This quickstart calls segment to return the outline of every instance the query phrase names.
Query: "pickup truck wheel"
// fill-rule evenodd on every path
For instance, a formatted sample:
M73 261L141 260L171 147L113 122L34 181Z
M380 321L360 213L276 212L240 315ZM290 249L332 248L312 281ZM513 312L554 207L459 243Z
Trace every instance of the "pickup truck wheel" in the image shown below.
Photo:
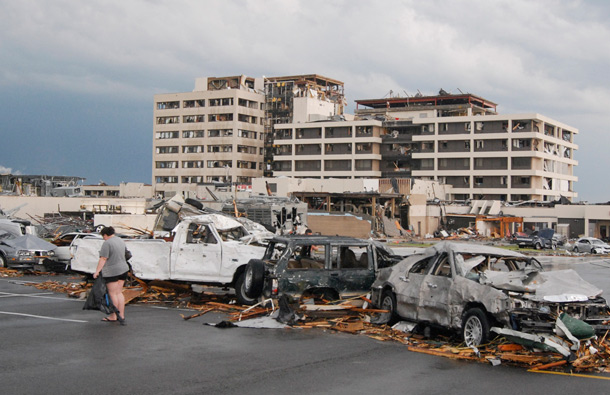
M597 254L597 250L596 249L592 249L591 252L593 254Z
M5 255L0 254L0 267L7 268L5 267L9 267L7 265L7 261L5 257L3 256Z
M379 324L384 324L393 325L398 321L398 317L396 311L396 297L393 292L389 290L385 290L382 294L381 301L379 309L388 311L384 313L377 313L374 319L374 323Z
M247 305L252 305L256 303L257 299L248 297L245 292L245 286L246 270L237 278L235 285L235 291L238 304Z
M542 244L540 243L535 243L534 248L537 250L541 250L542 248Z
M468 347L474 346L478 346L487 342L489 337L490 329L489 320L483 311L479 308L471 308L464 313L462 324L462 336L465 342Z
M578 248L576 245L573 249L573 252L578 252Z
M244 292L247 297L252 298L258 298L262 294L264 283L264 275L265 265L262 260L258 260L252 259L248 264L244 273Z

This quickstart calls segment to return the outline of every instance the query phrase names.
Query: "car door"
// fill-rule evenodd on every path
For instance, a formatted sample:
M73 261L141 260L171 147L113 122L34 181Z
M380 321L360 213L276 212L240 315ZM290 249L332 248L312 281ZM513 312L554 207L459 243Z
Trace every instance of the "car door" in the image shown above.
M454 270L449 254L445 252L439 255L432 268L424 278L421 285L420 291L419 304L417 312L417 321L424 321L445 326L449 326L449 293L453 283Z
M591 244L589 240L587 239L581 239L578 243L578 251L581 252L591 252Z
M399 273L398 281L394 282L397 305L397 313L403 318L411 320L417 320L418 307L420 303L420 294L421 286L428 272L435 261L436 255L431 255L419 259L415 264L411 265L409 271L404 273Z
M363 294L370 290L371 286L375 279L375 272L372 259L368 259L372 254L372 245L341 245L332 247L331 257L332 255L331 265L329 273L329 285L339 293L339 296L343 298Z
M176 251L172 261L172 270L171 274L173 279L182 280L205 281L214 281L218 276L221 265L221 244L215 231L207 225L200 225L194 223L190 224L186 235L179 235L180 239L177 246L178 251Z

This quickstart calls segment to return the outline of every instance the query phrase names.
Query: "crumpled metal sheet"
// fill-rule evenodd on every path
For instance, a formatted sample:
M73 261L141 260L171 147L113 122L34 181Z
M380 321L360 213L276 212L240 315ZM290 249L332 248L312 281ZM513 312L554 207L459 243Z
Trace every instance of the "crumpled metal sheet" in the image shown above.
M502 272L495 272L487 271L481 274L481 283L490 285L495 288L512 291L525 292L522 298L537 301L559 302L572 301L584 301L595 298L601 295L603 291L595 286L587 282L579 276L577 272L572 269L544 272L528 271ZM567 301L565 295L571 295Z

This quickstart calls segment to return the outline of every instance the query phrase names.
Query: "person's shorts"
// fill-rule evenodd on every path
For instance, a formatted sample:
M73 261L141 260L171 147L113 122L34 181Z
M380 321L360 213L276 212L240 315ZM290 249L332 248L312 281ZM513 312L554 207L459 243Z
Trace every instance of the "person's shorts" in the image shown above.
M116 282L120 280L121 280L125 281L127 278L128 272L126 272L117 276L105 277L103 277L105 282L105 283L109 283Z

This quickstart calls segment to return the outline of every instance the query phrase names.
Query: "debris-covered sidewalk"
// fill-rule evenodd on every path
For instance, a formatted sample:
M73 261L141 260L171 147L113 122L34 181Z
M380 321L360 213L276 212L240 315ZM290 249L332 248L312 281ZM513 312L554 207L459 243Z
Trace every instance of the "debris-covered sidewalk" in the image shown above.
M392 326L372 324L370 318L381 311L367 308L368 302L364 296L340 302L309 299L298 303L290 303L282 298L274 304L270 301L253 306L243 306L236 304L234 295L227 292L211 292L193 293L189 286L165 281L144 282L134 278L131 286L125 288L124 293L128 303L151 304L193 309L193 314L180 314L184 320L191 320L212 312L225 314L227 318L214 326L225 328L234 326L284 328L303 330L318 329L368 336L379 341L392 341L404 344L407 350L454 359L497 365L504 364L540 371L546 370L573 373L587 372L610 373L610 339L607 332L604 336L579 341L577 347L567 338L562 339L565 345L574 349L568 357L552 350L542 350L509 341L506 336L499 336L491 342L477 348L467 347L450 335L436 334L430 336L429 331L413 331L413 325L402 322ZM50 281L25 283L34 287L64 293L71 297L84 298L91 285L84 278L74 277L75 282ZM19 272L1 268L0 276L18 276Z

